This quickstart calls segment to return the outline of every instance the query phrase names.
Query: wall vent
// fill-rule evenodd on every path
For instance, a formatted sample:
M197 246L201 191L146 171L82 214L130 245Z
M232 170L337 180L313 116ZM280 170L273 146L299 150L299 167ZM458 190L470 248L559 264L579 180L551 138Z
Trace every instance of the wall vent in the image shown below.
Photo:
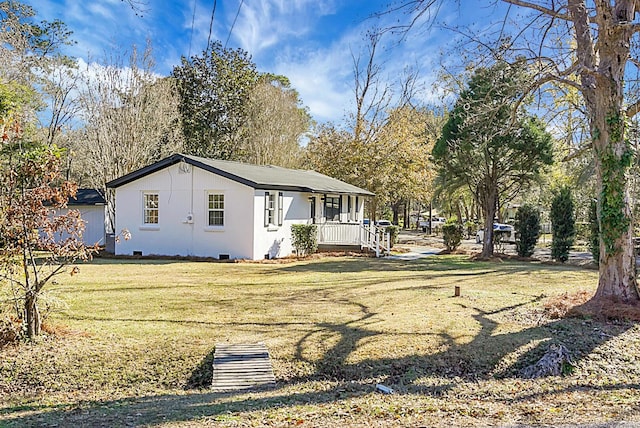
M184 162L180 162L179 167L178 169L179 173L183 174L190 173L191 171L191 165L183 161Z

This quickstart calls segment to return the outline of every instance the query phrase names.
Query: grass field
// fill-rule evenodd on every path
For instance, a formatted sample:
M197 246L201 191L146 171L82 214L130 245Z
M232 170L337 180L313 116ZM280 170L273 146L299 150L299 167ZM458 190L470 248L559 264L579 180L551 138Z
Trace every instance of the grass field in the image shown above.
M79 275L62 277L50 289L51 299L65 302L47 321L52 334L36 343L0 349L0 426L419 426L443 426L596 423L640 420L640 325L628 322L605 323L586 318L549 318L548 302L564 294L594 290L597 272L574 267L515 262L471 262L467 256L439 256L413 261L337 257L287 263L221 263L99 259L81 267ZM275 389L218 395L207 390L214 347L217 342L238 343L263 341L269 348L277 381ZM572 353L575 365L570 375L530 380L519 376L520 369L540 359L550 342L563 342ZM374 392L377 382L391 387L397 392L391 396ZM461 297L453 297L455 286L461 286Z

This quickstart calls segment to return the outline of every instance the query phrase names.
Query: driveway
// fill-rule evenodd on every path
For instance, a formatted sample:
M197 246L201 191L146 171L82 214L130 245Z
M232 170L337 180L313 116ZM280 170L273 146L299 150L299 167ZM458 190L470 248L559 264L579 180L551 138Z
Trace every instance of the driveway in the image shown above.
M387 257L387 259L400 260L406 260L404 261L414 260L434 255L439 253L443 249L438 248L422 246L408 245L398 245L409 250L408 252L401 253L397 254L393 254Z

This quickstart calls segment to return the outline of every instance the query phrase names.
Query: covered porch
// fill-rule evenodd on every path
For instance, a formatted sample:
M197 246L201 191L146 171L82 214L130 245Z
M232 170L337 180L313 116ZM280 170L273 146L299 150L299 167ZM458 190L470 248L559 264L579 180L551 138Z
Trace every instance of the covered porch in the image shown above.
M353 250L357 251L366 250L374 252L376 256L389 255L391 246L389 233L384 229L371 224L364 224L364 201L372 195L350 193L349 194L329 193L321 194L309 194L310 217L308 221L317 225L317 239L319 250Z

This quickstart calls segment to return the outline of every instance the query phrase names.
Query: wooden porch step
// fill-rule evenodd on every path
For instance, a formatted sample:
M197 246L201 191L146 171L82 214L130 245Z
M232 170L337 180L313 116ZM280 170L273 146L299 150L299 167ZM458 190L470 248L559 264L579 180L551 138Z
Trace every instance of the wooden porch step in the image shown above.
M215 347L213 366L212 390L217 392L230 391L275 385L275 379L268 351L264 343L246 344L235 344L217 343Z

